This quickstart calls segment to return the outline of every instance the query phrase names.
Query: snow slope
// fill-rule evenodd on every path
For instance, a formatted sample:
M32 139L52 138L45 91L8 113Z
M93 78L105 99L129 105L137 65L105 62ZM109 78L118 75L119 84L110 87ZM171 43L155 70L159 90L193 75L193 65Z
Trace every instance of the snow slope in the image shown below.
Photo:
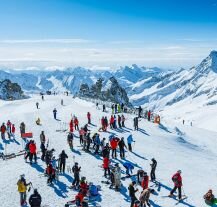
M126 114L126 128L122 130L114 131L109 129L109 133L100 133L100 137L108 137L110 133L114 133L121 137L127 137L131 132L136 142L133 147L134 153L126 153L126 159L134 163L135 167L134 172L141 168L150 173L150 159L155 157L158 162L157 173L157 180L162 183L160 189L155 188L156 194L151 196L151 204L155 207L171 207L175 206L186 207L205 207L202 196L208 189L212 188L215 194L217 191L217 187L214 181L217 174L217 167L215 164L217 153L216 151L217 145L216 139L217 133L193 127L180 125L167 120L161 127L142 119L139 123L140 131L132 131L132 122L133 116ZM67 133L55 132L60 126L60 122L53 119L52 111L55 106L58 112L57 117L63 122L68 123L72 114L78 116L81 126L87 123L86 115L89 110L92 115L92 121L95 126L90 126L91 133L98 131L101 116L105 115L110 116L110 113L104 113L96 109L94 104L78 99L72 99L72 97L58 96L45 96L45 102L42 102L39 96L34 96L30 99L11 102L0 101L0 120L5 122L9 119L16 124L17 131L16 136L16 142L4 142L0 141L0 150L8 153L17 151L23 148L23 144L18 131L18 127L21 121L25 121L27 131L32 131L39 150L39 134L43 129L47 138L49 138L49 148L56 148L55 155L57 156L64 149L68 155L67 165L73 166L73 155L82 168L81 174L87 177L88 181L101 186L102 190L100 192L101 196L98 200L102 207L125 207L130 206L127 188L131 179L124 180L121 192L116 192L110 189L105 185L101 183L103 172L99 166L102 162L101 157L94 156L81 150L78 138L75 138L75 150L73 153L69 148L66 139ZM1 206L6 207L19 207L19 195L17 191L16 183L20 175L25 173L27 181L31 181L36 189L41 193L43 201L43 205L47 204L51 207L63 207L66 202L73 199L76 193L68 188L71 184L72 176L68 171L65 175L61 175L59 181L52 187L47 186L45 177L39 176L44 172L45 164L39 159L37 164L30 165L24 162L23 157L18 157L7 161L0 160L0 194ZM177 205L177 201L173 199L165 197L173 185L170 177L179 169L182 170L183 181L185 194L188 195L188 199ZM42 126L36 126L35 121L37 117L41 117ZM119 157L112 162L122 163L123 161ZM40 109L36 110L35 103L40 102ZM64 106L59 105L62 98L64 99ZM124 169L122 165L121 166L124 176ZM78 131L74 133L78 136Z

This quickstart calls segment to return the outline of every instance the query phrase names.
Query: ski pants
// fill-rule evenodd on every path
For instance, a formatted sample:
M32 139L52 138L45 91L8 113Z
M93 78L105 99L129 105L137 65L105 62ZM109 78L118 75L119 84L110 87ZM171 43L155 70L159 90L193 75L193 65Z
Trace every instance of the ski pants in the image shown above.
M67 163L63 162L60 162L60 172L63 172L64 174L65 170L65 164Z
M120 153L120 157L123 158L125 158L125 152L124 148L119 148Z
M1 138L4 139L5 139L5 133L1 133Z
M134 204L136 200L139 200L134 196L132 197L131 198L131 203L130 207L134 207Z
M104 168L104 176L107 176L107 171L109 176L110 174L110 169L108 168Z
M128 148L131 153L132 151L132 145L128 143Z
M34 160L36 163L37 159L36 153L30 153L29 157L30 161L31 164L34 156Z
M174 187L170 193L171 194L173 194L178 188L178 196L180 200L182 197L181 191L181 187L174 186Z
M112 158L116 157L115 158L117 157L117 154L116 149L112 149Z
M46 150L42 150L42 153L41 160L44 161L46 152Z
M72 185L78 186L79 184L80 179L78 174L74 174L74 179Z
M27 198L26 193L27 192L20 192L20 204L23 205L24 203L25 201L26 203L26 196Z
M151 175L151 179L152 181L156 179L155 172L155 168L152 168L151 170L150 177Z

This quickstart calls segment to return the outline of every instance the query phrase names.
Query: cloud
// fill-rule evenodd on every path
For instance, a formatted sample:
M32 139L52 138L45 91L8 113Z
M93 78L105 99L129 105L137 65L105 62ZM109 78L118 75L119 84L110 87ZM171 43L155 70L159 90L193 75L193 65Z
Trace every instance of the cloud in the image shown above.
M0 40L0 43L5 44L29 44L46 43L58 43L62 44L79 43L87 43L94 42L89 40L83 39L7 39L5 40Z

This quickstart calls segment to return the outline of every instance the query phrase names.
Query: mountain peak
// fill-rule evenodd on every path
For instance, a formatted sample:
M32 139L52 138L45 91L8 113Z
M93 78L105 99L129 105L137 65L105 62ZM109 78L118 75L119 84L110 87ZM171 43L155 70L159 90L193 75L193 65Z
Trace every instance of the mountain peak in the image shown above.
M198 65L196 69L201 72L204 73L210 73L208 72L212 71L216 73L217 73L217 51L213 51L215 50L211 51L211 52L208 57L203 60L200 65Z

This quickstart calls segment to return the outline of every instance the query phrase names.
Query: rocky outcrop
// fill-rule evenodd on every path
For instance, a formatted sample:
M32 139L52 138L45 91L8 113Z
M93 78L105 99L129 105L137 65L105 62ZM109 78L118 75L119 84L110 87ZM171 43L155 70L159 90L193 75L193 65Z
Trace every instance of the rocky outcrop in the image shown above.
M21 88L17 83L13 83L9 80L7 79L5 80L0 82L0 99L7 100L17 100L26 98L26 95L25 97L24 93Z

